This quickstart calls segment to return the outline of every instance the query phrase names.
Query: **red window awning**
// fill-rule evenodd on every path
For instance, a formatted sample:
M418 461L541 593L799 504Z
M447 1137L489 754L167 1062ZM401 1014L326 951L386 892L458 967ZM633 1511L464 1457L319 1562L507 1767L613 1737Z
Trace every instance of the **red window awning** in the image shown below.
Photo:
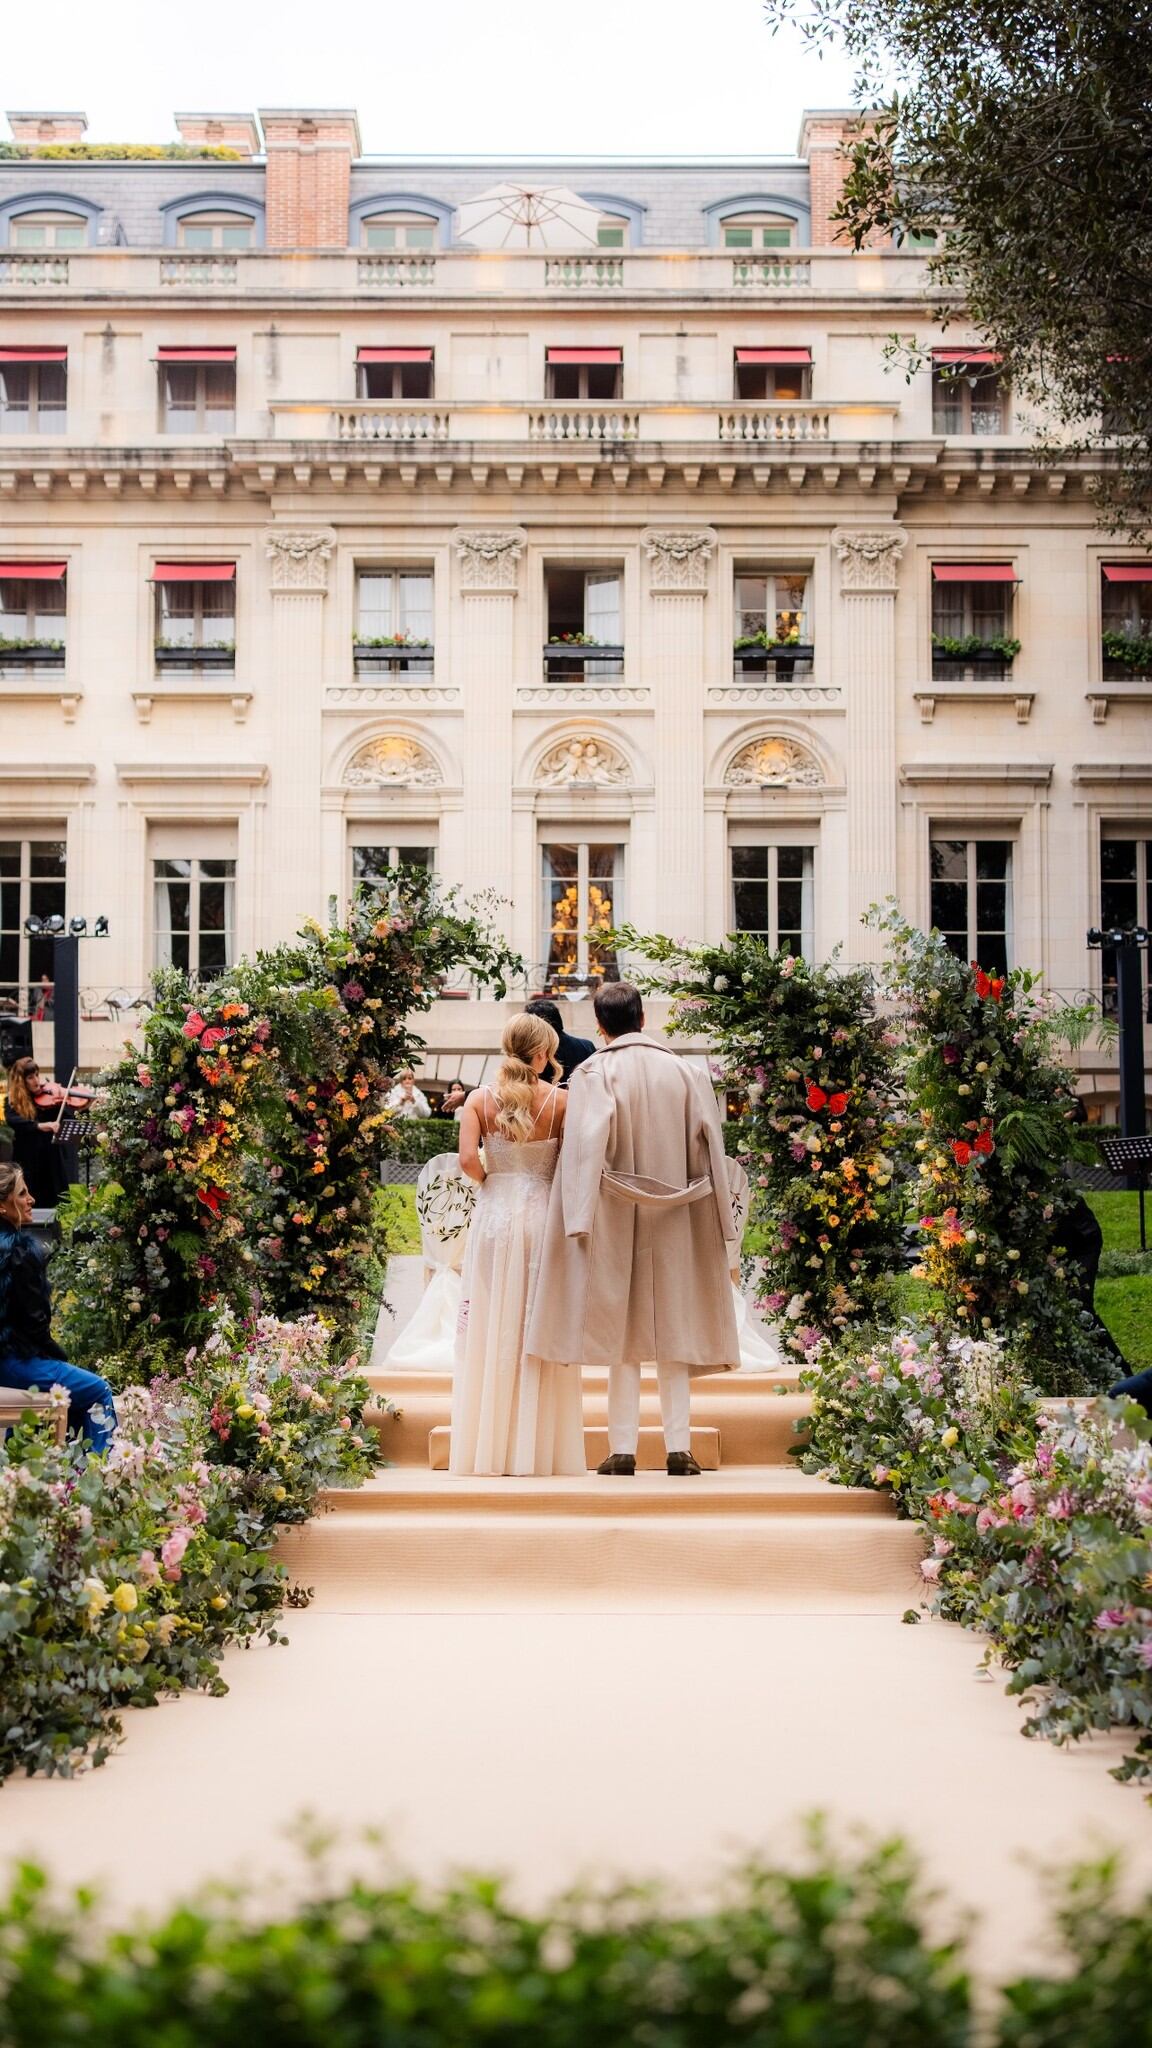
M156 564L152 572L152 580L158 582L212 582L231 581L235 579L236 566L234 562L163 562Z
M932 363L945 365L978 364L997 366L1002 359L998 352L983 348L932 348Z
M54 363L67 361L67 347L30 346L0 347L0 362L21 363Z
M620 366L622 362L622 350L618 348L557 348L547 348L547 360L550 365L603 365Z
M66 576L67 563L60 561L43 562L8 561L0 563L0 578L34 581L60 581Z
M1152 583L1152 562L1128 564L1103 564L1103 576L1108 582L1125 583Z
M406 363L432 363L434 353L431 347L360 347L357 351L357 363L401 364Z
M1002 563L978 563L948 564L932 563L932 574L934 581L944 583L1015 583L1019 580L1013 565Z
M162 363L204 364L215 363L235 364L237 351L235 347L207 346L203 347L160 347L157 351L157 360Z
M745 364L787 366L810 366L812 359L810 348L737 348L735 352L737 364Z

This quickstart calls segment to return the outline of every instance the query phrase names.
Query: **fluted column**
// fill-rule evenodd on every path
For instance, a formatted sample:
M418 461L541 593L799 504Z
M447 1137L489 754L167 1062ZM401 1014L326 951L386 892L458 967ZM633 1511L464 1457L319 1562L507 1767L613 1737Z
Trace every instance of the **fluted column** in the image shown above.
M633 920L693 941L707 937L705 878L705 826L702 798L705 775L704 709L705 609L710 563L717 540L711 529L687 531L649 530L642 536L649 564L649 664L655 705L654 758L656 859L652 871L652 900L632 903Z
M515 608L526 533L519 529L459 529L454 536L463 606L464 688L463 804L467 825L468 855L467 874L458 878L473 887L493 888L503 898L513 897L513 820L509 768L513 753L513 699ZM502 920L510 930L511 911Z
M895 606L898 566L908 538L902 529L892 526L879 530L837 529L831 537L840 565L840 657L847 707L847 959L878 960L884 951L879 935L862 927L859 920L869 906L897 892L897 800Z
M265 853L266 899L262 930L270 941L294 937L305 917L325 918L327 909L317 779L322 753L323 630L329 565L336 539L333 529L284 529L271 529L264 538L271 571L272 613L272 666L281 729L288 742L278 752L274 782L270 785Z

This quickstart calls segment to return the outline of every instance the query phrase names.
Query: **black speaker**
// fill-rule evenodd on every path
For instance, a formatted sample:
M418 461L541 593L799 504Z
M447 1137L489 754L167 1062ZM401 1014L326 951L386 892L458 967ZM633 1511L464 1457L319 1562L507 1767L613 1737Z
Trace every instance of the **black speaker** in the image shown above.
M17 1059L33 1056L33 1040L32 1021L27 1018L17 1018L0 1014L0 1064L9 1069Z

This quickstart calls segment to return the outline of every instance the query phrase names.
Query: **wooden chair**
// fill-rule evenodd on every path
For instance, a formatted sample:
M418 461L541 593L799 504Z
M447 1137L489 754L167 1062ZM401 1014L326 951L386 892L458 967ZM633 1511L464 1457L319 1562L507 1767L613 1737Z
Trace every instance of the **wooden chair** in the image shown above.
M56 1402L50 1392L12 1388L0 1385L0 1437L30 1414L37 1416L46 1416L53 1419L55 1441L61 1445L65 1442L68 1409L66 1401Z

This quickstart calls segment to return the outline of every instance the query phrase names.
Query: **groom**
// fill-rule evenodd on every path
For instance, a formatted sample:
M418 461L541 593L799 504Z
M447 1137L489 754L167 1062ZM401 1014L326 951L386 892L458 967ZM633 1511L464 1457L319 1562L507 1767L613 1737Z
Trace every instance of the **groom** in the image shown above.
M684 1477L701 1471L690 1449L689 1381L694 1374L739 1368L739 1350L725 1242L734 1235L719 1114L707 1075L646 1032L641 996L629 982L608 982L597 993L593 1006L604 1048L572 1073L560 1165L553 1186L526 1350L541 1359L608 1367L609 1453L598 1473L631 1477L636 1472L642 1363L655 1360L669 1474Z

